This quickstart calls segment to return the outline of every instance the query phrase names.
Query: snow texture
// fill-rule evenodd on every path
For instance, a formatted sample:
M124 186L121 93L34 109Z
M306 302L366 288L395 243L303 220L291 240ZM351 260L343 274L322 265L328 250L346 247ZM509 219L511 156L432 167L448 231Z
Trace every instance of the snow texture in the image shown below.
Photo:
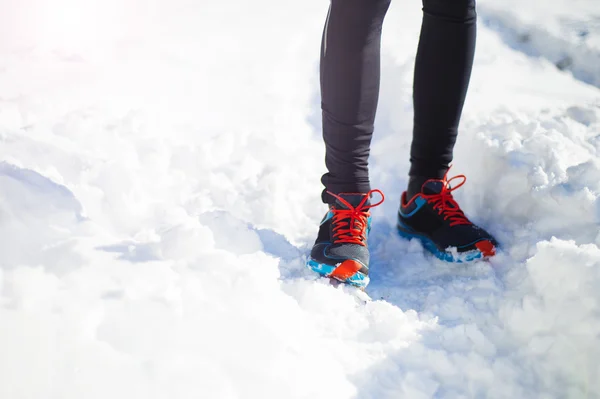
M328 4L325 0L199 2L188 0L0 0L0 398L497 398L600 398L600 9L596 0L529 1L481 0L476 62L451 172L467 174L469 182L455 194L469 216L497 236L503 247L495 259L466 266L445 264L424 253L419 243L399 239L393 227L400 195L406 184L412 119L411 84L421 13L418 3L393 2L384 27L381 98L371 159L373 185L385 191L387 202L373 210L371 299L364 303L348 287L335 287L303 267L325 207L320 202L324 149L321 141L318 78L319 42Z

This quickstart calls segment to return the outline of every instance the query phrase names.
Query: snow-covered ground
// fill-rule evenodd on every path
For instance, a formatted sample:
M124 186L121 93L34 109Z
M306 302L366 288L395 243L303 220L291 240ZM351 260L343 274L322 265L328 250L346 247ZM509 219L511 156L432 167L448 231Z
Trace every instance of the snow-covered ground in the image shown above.
M469 182L455 193L468 215L500 238L504 248L493 261L466 266L444 264L426 255L417 243L401 240L394 232L395 211L406 181L412 115L411 78L420 19L419 3L393 2L385 24L382 92L371 161L373 185L385 191L388 200L374 211L372 281L366 292L374 299L364 304L344 287L335 288L302 267L324 209L319 199L324 150L320 137L317 63L321 31L328 5L326 0L282 1L103 0L0 0L0 398L484 398L600 398L600 7L596 0L511 1L481 0L476 62L452 172L466 174Z

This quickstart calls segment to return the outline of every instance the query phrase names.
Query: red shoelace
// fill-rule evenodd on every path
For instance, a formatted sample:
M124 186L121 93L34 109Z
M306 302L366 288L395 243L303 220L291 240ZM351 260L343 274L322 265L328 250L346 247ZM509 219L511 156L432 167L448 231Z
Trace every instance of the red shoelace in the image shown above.
M368 225L368 218L370 215L369 209L380 205L384 200L384 195L379 189L374 189L365 194L361 202L355 207L337 194L327 192L349 209L341 209L331 208L333 215L332 221L333 225L332 233L334 243L347 243L365 246L366 237L366 233ZM381 194L381 200L374 204L365 205L370 196L375 193Z
M466 181L466 175L457 175L447 180L448 171L442 181L443 186L439 194L421 194L428 202L433 204L433 209L438 211L438 213L444 217L444 220L450 220L450 226L463 225L470 225L472 224L464 214L457 202L454 199L451 192L461 187ZM450 183L456 179L463 179L456 186L452 187Z

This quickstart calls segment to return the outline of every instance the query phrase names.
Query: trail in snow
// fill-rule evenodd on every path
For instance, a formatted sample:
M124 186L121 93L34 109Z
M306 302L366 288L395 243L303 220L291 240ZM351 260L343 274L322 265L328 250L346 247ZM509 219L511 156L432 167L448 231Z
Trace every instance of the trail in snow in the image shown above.
M587 83L600 87L600 33L600 9L596 2L588 0L567 1L563 0L554 1L541 7L537 4L531 2L524 4L520 2L510 0L502 3L485 2L479 8L479 15L485 25L500 32L505 41L513 48L536 57L540 56L555 64L560 69L571 71L575 77Z
M206 5L184 0L171 2L61 1L51 6L36 0L17 2L3 1L0 48L0 396L4 398L206 397L223 398L316 398L600 397L600 255L599 160L600 96L593 62L600 33L593 29L593 2L557 3L536 15L536 25L525 17L542 7L535 1L514 19L510 2L483 0L476 61L452 172L467 174L469 182L455 194L471 218L497 236L504 246L496 259L467 266L445 264L427 255L417 243L400 239L393 230L399 197L406 183L412 115L411 104L412 69L420 20L420 7L395 2L385 22L382 92L371 159L373 184L384 190L388 201L374 210L372 282L367 291L374 301L363 304L342 287L335 288L302 267L322 213L319 178L324 166L319 121L317 56L327 2L311 1L296 4L232 2ZM568 46L559 40L563 27L588 30L581 47ZM531 32L527 46L516 49L507 32ZM569 55L572 64L558 70L555 51Z

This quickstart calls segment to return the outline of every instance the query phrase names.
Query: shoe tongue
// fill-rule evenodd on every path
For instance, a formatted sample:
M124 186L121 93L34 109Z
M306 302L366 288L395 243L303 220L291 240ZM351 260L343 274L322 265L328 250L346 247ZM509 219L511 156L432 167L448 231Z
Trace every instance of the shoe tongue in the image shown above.
M359 194L361 193L353 194L349 194L341 193L343 194L337 194L351 205L356 208L364 198L366 194ZM335 207L339 209L350 209L338 199L336 199L335 203ZM365 206L371 204L369 199L362 205Z
M439 194L442 190L446 182L439 180L429 180L423 184L422 189L422 193L431 195L434 194ZM443 205L448 208L453 209L458 208L451 200L447 199ZM449 193L449 197L452 197L451 193Z
M444 186L444 181L440 180L428 180L423 184L422 188L422 192L425 194L439 194L442 190Z

